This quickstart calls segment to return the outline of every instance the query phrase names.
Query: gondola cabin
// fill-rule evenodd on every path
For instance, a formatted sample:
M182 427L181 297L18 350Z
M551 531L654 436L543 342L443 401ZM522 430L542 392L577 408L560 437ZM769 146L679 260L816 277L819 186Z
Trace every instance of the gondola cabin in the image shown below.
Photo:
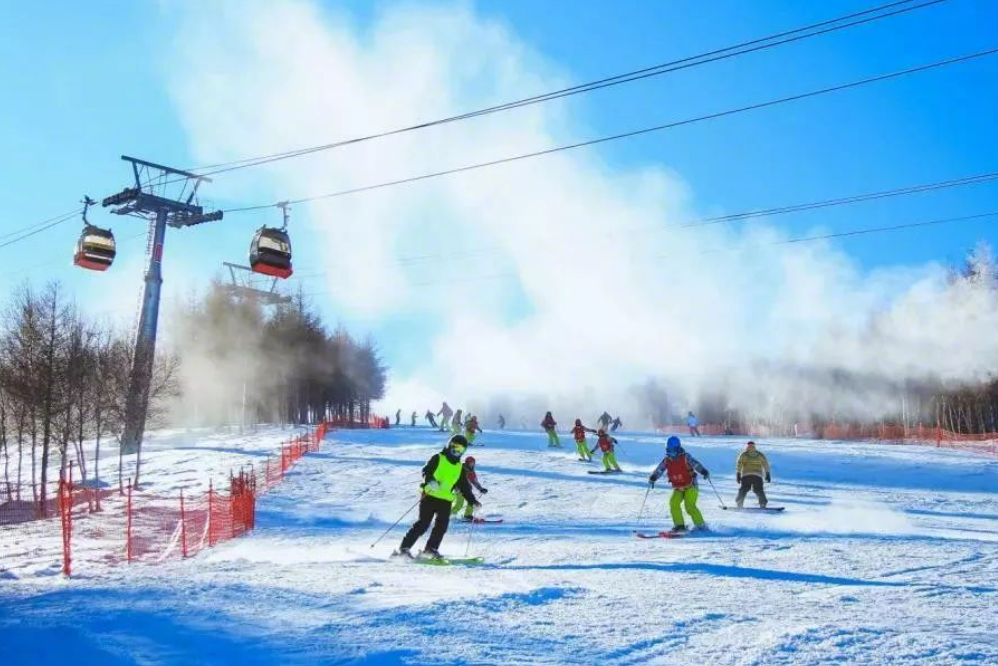
M288 233L282 229L267 227L261 227L257 232L251 244L249 260L250 266L254 272L285 279L293 274L291 246Z
M104 271L111 266L116 254L116 246L114 237L111 231L87 224L84 228L78 241L74 258L74 265L90 270Z

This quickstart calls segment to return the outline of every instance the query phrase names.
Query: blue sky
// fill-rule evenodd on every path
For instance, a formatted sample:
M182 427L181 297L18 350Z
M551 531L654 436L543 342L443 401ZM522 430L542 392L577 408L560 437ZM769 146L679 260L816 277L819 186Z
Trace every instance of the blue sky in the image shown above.
M41 2L6 4L0 24L0 76L8 93L0 107L0 135L4 181L0 194L0 235L73 208L85 192L98 199L127 185L129 174L117 157L123 153L183 167L198 163L170 83L186 75L171 48L197 12L196 4L179 2ZM998 56L832 96L604 146L593 152L609 172L654 166L674 172L689 186L696 211L709 215L853 194L997 170ZM806 42L579 97L565 104L572 121L562 138L585 138L697 115L993 47L998 6L986 0L952 0L943 5ZM684 56L868 7L868 2L803 3L787 0L648 3L506 1L431 5L438 12L458 8L501 26L530 52L532 61L560 80L579 82ZM134 301L134 271L93 275L72 268L68 262L79 225L71 222L0 250L5 269L0 285L6 293L20 279L63 279L86 304L110 297ZM820 227L829 231L998 210L998 187L992 184L782 218L770 222L792 236ZM993 220L851 239L836 244L865 271L937 261L956 264L979 240L997 240ZM165 271L168 285L181 265L193 284L208 277L221 260L242 260L250 235L267 213L169 235ZM390 361L403 370L415 367L436 331L436 323L415 311L371 318L343 315L334 303L315 297L330 319L341 317L358 330L377 335ZM319 13L349 23L360 34L394 3L320 3ZM215 203L228 207L312 194L262 186L229 199L220 182ZM323 258L305 231L295 236L299 273L323 268ZM512 283L502 307L513 320L532 309ZM142 231L137 220L112 220L120 239ZM120 256L141 256L142 240L122 244ZM336 126L314 142L343 138ZM305 281L305 292L323 290ZM544 91L523 87L524 96Z

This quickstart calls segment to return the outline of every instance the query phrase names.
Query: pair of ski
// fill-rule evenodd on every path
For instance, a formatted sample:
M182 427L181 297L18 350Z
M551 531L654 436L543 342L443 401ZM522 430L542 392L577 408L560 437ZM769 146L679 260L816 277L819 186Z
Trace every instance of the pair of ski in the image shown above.
M636 532L636 537L640 539L655 539L659 538L668 539L674 539L697 534L702 530L691 530L689 531L680 531L678 532L664 531L656 533L650 533ZM786 507L743 507L745 508L721 506L722 509L733 511L753 512L776 513L784 511Z
M607 470L590 470L586 472L589 474L594 474L598 475L609 474L614 474L623 473L623 470Z
M503 523L503 518L482 518L476 517L471 520L462 520L461 522L472 524L498 524Z

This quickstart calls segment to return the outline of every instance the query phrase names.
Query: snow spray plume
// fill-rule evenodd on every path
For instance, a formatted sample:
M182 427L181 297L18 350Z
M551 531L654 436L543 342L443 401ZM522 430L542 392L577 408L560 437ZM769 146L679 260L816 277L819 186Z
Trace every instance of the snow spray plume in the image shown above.
M523 396L542 396L507 418L534 423L547 408L570 417L618 411L633 426L650 424L649 404L635 405L632 391L651 379L666 389L680 414L706 395L719 395L745 409L795 396L802 383L812 397L792 409L831 414L834 408L861 418L888 408L890 399L867 401L871 387L863 387L852 401L828 402L844 377L874 376L878 386L936 377L949 383L987 380L985 369L998 367L998 299L990 286L947 281L945 271L935 265L865 274L847 257L825 244L774 246L786 236L762 219L748 226L712 225L689 231L676 226L702 217L688 185L675 173L657 166L610 166L594 152L567 152L496 168L298 206L298 239L310 232L316 248L350 248L330 260L319 254L311 259L327 270L329 306L348 316L434 322L431 341L414 337L406 344L425 345L429 353L394 382L386 406L424 409L446 399L473 409ZM383 4L361 28L354 17L306 1L256 2L180 3L168 7L178 19L170 90L198 161L210 163L311 145L319 139L352 137L518 98L523 92L562 88L568 80L502 24L483 18L467 3L424 8ZM340 190L551 147L588 135L563 102L552 102L228 174L212 191L231 200L256 199L261 191L293 196ZM752 377L757 364L804 369ZM704 249L732 248L723 261L704 260Z

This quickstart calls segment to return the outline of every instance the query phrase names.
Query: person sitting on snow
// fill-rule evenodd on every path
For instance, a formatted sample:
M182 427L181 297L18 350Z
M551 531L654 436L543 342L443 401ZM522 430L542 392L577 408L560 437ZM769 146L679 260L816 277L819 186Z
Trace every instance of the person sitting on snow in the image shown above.
M580 461L591 462L591 456L586 439L586 433L597 433L597 430L586 427L582 424L581 419L576 419L572 432L580 457Z
M602 461L604 465L604 471L609 472L613 471L618 472L622 471L616 460L615 453L615 445L618 443L616 439L608 434L604 429L600 428L598 434L597 446L588 453L593 454L598 447L602 452L603 456Z
M691 517L697 529L706 529L705 521L696 505L698 495L697 472L705 478L709 478L709 472L694 458L682 448L680 438L671 435L667 440L666 455L649 478L649 485L653 487L658 478L665 473L674 490L670 499L670 512L674 525L672 532L685 532L687 529L682 511L683 505Z
M741 509L750 488L754 492L758 499L761 508L766 508L767 500L763 486L763 477L767 483L771 481L771 468L765 455L756 449L756 444L749 440L744 451L738 456L736 464L736 480L740 485L735 504Z
M464 461L464 474L470 484L484 495L488 493L487 489L480 485L475 469L476 461L473 456L468 456ZM451 515L457 515L465 504L465 499L463 495L458 494L453 503L451 511ZM473 520L474 506L469 503L465 508L462 520L469 521Z

